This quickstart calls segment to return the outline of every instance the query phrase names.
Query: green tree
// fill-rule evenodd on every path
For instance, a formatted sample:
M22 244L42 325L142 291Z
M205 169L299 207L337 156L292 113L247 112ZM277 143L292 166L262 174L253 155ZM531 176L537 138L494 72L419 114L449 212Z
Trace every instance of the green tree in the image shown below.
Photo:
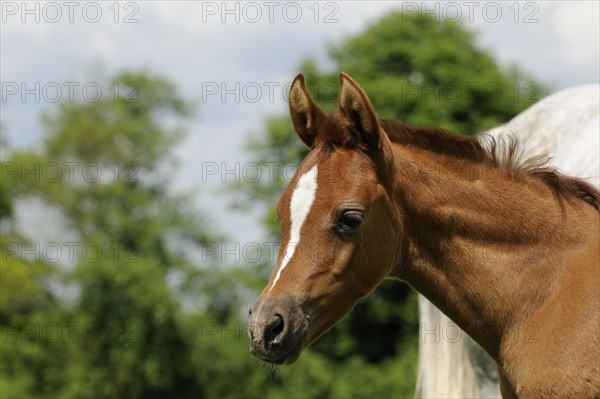
M388 119L400 119L413 125L442 127L460 134L469 135L504 123L527 107L545 92L516 67L504 71L489 53L475 46L475 35L459 23L436 22L434 16L422 14L409 15L392 13L368 27L365 31L332 47L329 52L333 67L331 72L325 71L308 58L299 69L304 75L311 95L327 112L337 111L337 92L340 70L348 73L365 89L380 117ZM383 283L369 299L360 302L350 315L328 334L315 344L315 349L333 360L347 362L355 355L368 362L381 362L397 355L414 357L418 320L415 293L405 284L390 281ZM288 181L281 171L286 165L299 163L308 152L293 132L289 115L269 117L265 123L266 134L254 137L248 146L259 162L279 165L275 181L266 181L240 187L248 198L264 205L267 211L263 222L275 240L279 234L275 204ZM407 374L414 378L414 369Z
M56 274L55 267L45 262L29 262L19 254L24 247L32 248L30 243L14 229L14 210L15 190L19 183L19 179L15 172L15 165L11 162L1 161L0 166L0 179L2 186L0 193L0 338L1 345L0 354L0 397L22 396L25 387L35 386L40 372L52 358L56 358L60 353L53 348L42 345L30 345L22 346L24 336L32 337L36 335L36 331L25 331L24 326L38 326L40 313L49 314L55 310L56 300L44 283L47 279ZM3 154L7 151L6 142L2 140ZM21 373L25 368L28 373Z
M3 243L2 290L1 320L6 334L2 352L2 381L10 383L9 395L24 396L107 397L125 398L173 395L184 396L200 392L189 357L189 344L184 337L180 298L172 292L186 292L183 285L175 291L167 283L169 276L184 276L183 280L196 280L205 273L190 258L191 250L201 251L209 236L198 213L191 205L190 196L174 196L168 188L173 162L170 150L182 135L181 122L190 114L191 106L180 98L175 87L163 78L142 72L119 74L107 80L121 88L121 97L104 99L93 103L65 103L43 119L46 132L43 144L38 151L13 152L3 166L3 183L11 188L10 194L2 198L3 217L10 214L13 201L34 198L61 214L61 225L54 234L58 243L70 242L76 257L72 265L51 266L61 274L54 283L77 290L76 299L70 301L51 295L52 301L24 306L20 298L40 296L43 285L38 277L43 263L28 261ZM59 339L49 339L48 328L55 323L63 334ZM19 248L21 243L13 235L4 240ZM165 117L177 123L177 127L166 127ZM25 170L38 172L26 174Z

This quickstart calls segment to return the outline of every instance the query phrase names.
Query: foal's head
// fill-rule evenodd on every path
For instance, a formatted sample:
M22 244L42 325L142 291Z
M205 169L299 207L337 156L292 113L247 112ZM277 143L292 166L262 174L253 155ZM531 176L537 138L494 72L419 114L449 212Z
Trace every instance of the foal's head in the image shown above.
M248 331L251 342L250 349L255 356L273 363L293 363L299 356L301 351L348 313L358 300L371 292L397 265L401 249L399 216L392 204L391 188L394 166L390 140L383 130L366 94L349 76L342 73L339 98L339 114L328 116L314 103L309 95L302 75L295 78L290 91L290 110L294 128L300 138L311 150L280 199L278 209L282 230L281 246L275 268L266 287L250 310Z

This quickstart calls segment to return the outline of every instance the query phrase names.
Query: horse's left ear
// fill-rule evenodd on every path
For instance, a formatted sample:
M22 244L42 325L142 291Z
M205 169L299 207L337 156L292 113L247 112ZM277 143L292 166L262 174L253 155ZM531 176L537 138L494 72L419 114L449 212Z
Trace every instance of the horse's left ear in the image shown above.
M340 73L339 109L340 113L350 124L354 134L358 135L357 139L364 144L375 153L381 154L386 163L390 162L392 157L391 143L387 134L381 127L377 115L366 94L356 82L351 77L344 73Z

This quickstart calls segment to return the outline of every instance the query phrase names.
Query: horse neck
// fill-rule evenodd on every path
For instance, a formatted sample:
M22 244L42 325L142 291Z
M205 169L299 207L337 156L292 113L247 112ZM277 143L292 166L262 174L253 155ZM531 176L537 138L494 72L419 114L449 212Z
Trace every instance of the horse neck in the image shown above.
M582 232L567 214L581 209L566 202L562 210L548 186L533 177L510 178L507 171L493 166L431 153L395 144L396 174L394 191L403 229L405 262L396 268L396 276L406 281L429 299L478 342L493 357L498 361L500 347L510 333L512 328L543 304L553 291L557 277L563 272L561 262L555 261L564 257L560 252L577 242L577 235Z

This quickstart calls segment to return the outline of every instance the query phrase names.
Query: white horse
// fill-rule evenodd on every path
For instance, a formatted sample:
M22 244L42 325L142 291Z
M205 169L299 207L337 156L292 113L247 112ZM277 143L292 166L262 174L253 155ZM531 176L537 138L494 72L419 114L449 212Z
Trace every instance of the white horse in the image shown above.
M551 157L551 163L559 170L566 174L586 179L596 187L600 187L600 85L592 84L563 90L545 98L520 114L504 125L486 132L496 137L505 136L511 134L518 138L523 148L532 155L544 153ZM501 398L496 366L493 360L473 341L463 331L461 340L433 339L431 331L444 331L447 325L456 325L424 297L419 294L419 306L421 325L423 331L420 335L419 366L417 381L417 397L428 398Z

